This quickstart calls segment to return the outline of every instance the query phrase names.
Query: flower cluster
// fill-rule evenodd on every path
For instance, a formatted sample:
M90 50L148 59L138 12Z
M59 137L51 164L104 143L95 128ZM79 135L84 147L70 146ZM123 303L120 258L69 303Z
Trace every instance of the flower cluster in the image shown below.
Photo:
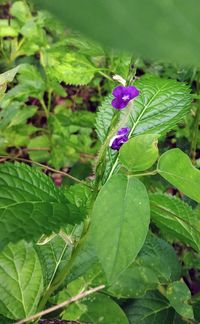
M117 109L119 110L123 109L127 106L129 102L139 95L139 91L136 87L132 86L126 86L128 87L122 86L117 86L113 91L112 93L115 98L112 101L112 106ZM110 144L109 146L114 150L119 150L122 145L126 142L128 141L128 135L130 131L131 130L127 127L123 127L125 128L120 128L115 136L111 139Z
M128 141L128 135L130 131L131 130L127 127L123 127L125 128L120 128L117 133L117 135L116 135L111 139L110 144L109 146L114 150L119 150L122 145L126 142Z

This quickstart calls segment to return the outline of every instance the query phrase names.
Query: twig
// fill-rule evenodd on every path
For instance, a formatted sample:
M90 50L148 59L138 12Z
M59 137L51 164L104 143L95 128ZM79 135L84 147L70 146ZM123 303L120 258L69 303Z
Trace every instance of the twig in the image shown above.
M105 288L105 285L100 285L100 286L90 289L86 291L82 292L66 301L54 306L47 309L36 314L19 321L14 324L21 324L34 320L52 312L53 312L68 305L81 299L89 295Z
M53 172L56 173L60 174L67 177L76 182L81 183L87 186L88 186L85 182L78 179L63 171L60 171L45 165L38 163L38 162L23 158L21 158L13 156L0 156L0 162L3 162L7 160L15 160L25 162L31 163L41 167L42 168Z

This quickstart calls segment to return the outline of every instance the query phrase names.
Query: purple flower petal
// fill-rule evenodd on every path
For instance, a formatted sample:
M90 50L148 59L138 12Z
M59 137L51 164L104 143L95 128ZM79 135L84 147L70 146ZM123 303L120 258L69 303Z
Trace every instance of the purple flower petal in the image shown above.
M132 86L128 86L127 88L126 86L126 91L125 91L127 96L128 94L130 99L130 100L138 96L139 95L139 91L136 87Z
M126 107L128 103L127 101L122 100L118 98L116 98L112 100L112 106L117 109L122 109Z
M120 128L117 133L119 135L126 135L130 132L130 128L126 127L122 128Z
M125 87L123 86L119 86L115 88L112 93L115 97L116 98L112 100L112 106L117 109L122 109L126 107L131 100L139 95L139 91L136 87L132 86Z
M125 87L121 86L117 86L113 91L112 93L115 97L119 98L117 97L121 98L123 96Z

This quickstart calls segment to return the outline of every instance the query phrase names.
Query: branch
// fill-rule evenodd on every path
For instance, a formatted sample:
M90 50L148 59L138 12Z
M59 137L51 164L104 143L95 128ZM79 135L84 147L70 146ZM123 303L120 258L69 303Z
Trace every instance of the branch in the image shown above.
M41 317L45 315L55 311L66 306L83 298L89 295L105 288L105 285L100 285L100 286L87 290L89 291L82 292L66 301L59 304L55 306L49 308L36 314L19 321L14 324L23 324L29 321L31 321Z
M41 167L42 168L50 171L56 173L60 174L67 177L76 182L81 183L87 186L88 186L85 182L78 179L63 171L60 171L45 165L38 163L38 162L23 158L21 158L13 156L0 156L0 163L3 162L5 162L7 160L15 160L25 162L31 163Z

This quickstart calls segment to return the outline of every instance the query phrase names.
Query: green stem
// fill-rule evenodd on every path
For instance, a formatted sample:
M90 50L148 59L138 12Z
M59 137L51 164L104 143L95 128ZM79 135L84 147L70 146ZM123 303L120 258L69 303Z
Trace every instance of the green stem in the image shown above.
M40 100L41 105L44 110L47 120L49 116L49 111L47 106L46 105L43 98L41 99Z
M198 106L196 112L194 120L193 127L192 139L191 144L190 155L192 159L193 164L195 164L196 160L196 154L197 142L199 133L199 129L200 113L200 106Z

